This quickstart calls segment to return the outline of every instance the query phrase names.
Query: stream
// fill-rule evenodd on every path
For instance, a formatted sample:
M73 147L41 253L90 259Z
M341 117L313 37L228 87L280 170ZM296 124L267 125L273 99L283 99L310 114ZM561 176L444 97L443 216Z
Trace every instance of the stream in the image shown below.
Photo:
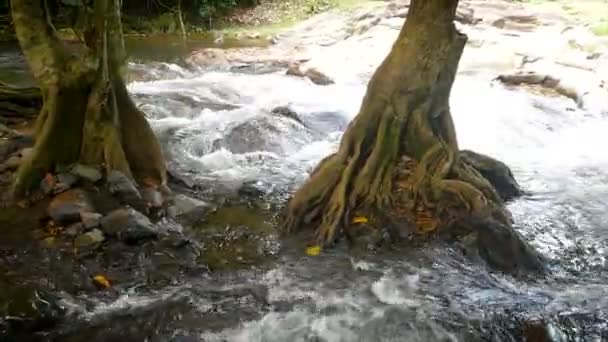
M494 75L483 71L458 75L452 97L452 109L461 148L488 154L507 163L528 195L509 203L518 230L546 257L550 273L546 278L525 281L489 271L485 266L466 259L458 249L438 242L417 250L397 246L365 257L351 258L342 244L313 258L291 244L271 237L264 241L272 258L267 262L231 270L190 275L158 288L134 286L113 295L74 295L58 292L73 319L56 329L68 341L330 341L520 341L522 328L529 335L541 329L551 341L608 341L608 172L608 118L602 114L580 110L568 99L509 89L492 81ZM254 73L187 66L170 58L170 52L148 54L139 46L140 55L129 64L134 80L128 85L138 104L147 114L163 146L172 176L199 189L195 196L211 201L247 186L254 187L271 206L251 215L233 217L230 224L248 227L262 222L278 233L275 210L323 157L336 150L346 125L356 114L369 80L361 77L338 78L332 86L317 86L305 79L284 76L285 70ZM3 49L0 60L4 72L25 80L22 63ZM273 113L274 107L287 106L297 114L299 120Z

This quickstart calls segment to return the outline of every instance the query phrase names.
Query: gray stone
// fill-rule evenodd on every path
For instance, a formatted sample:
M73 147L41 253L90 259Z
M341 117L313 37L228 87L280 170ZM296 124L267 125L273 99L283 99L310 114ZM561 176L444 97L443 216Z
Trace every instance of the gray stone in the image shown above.
M98 229L95 229L91 231L78 236L74 241L74 246L78 248L90 247L91 246L96 245L104 241L105 239L104 235L102 231Z
M78 180L78 176L74 174L70 173L59 173L56 178L58 183L60 183L64 184L69 187L71 187L76 184Z
M144 201L147 207L152 208L158 208L162 207L163 203L163 197L159 190L149 187L147 187L142 189L141 194Z
M177 194L174 199L174 204L169 209L169 215L181 222L183 224L193 224L199 221L208 213L215 208L211 205L203 201L180 194Z
M67 191L60 194L53 198L47 209L48 214L55 223L62 224L80 221L80 213L84 211L91 211L92 207L90 204L86 195L82 190L75 189L73 190Z
M160 232L159 228L155 225L146 216L129 207L115 210L110 213L101 220L101 227L104 232L111 236L116 236L121 240L130 244L136 244L147 240L156 238Z
M86 230L87 228L87 230L99 227L101 223L101 219L104 217L101 214L92 212L80 212L80 217L83 225Z
M125 175L121 172L116 170L112 170L108 175L107 180L109 190L111 194L118 196L122 200L128 202L141 199L141 195L132 180Z
M76 164L71 168L70 173L80 178L84 179L93 183L95 183L102 179L102 174L100 170L94 167L89 166L80 164Z

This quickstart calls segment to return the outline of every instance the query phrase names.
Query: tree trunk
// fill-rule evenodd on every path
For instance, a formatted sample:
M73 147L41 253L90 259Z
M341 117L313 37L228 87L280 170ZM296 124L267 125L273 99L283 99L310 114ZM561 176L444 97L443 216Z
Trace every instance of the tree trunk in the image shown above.
M120 20L120 0L95 0L94 17L85 43L76 54L68 53L47 21L41 1L23 0L12 0L11 7L16 33L31 70L41 89L43 106L36 123L36 141L33 153L20 167L15 177L14 192L17 197L26 196L46 173L53 172L59 167L77 163L102 166L108 170L117 169L132 177L139 182L151 186L164 185L166 170L160 147L143 113L139 111L130 98L121 74L125 59L124 45Z
M316 228L316 240L319 245L330 245L344 232L348 238L356 228L352 221L355 215L372 210L397 218L397 222L411 222L417 233L444 231L472 220L494 220L510 227L510 217L493 185L459 155L459 149L449 104L450 93L467 37L456 30L454 21L458 0L412 0L406 21L391 51L372 77L358 115L351 123L344 134L338 151L324 159L317 167L308 180L294 195L289 203L286 224L287 231L292 232L305 228Z

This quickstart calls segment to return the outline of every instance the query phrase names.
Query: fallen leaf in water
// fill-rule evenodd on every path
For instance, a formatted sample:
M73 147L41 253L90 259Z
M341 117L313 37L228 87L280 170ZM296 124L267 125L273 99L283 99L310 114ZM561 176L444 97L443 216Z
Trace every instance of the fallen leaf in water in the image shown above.
M306 254L310 256L317 256L319 255L321 251L321 247L317 245L318 246L311 246L306 249Z
M101 275L97 275L93 277L93 281L95 285L101 288L108 288L111 286L110 282L105 276Z
M361 216L355 216L352 221L352 223L356 224L361 223L368 223L369 221L367 217Z

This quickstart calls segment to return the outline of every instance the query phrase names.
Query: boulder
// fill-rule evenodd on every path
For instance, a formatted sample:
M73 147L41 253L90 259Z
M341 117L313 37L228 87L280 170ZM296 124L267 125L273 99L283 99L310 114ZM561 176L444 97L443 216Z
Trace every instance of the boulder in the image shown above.
M94 246L102 243L105 239L104 235L102 231L98 229L94 229L90 231L80 235L74 240L74 246L77 248L82 248Z
M121 200L125 202L130 203L141 199L141 195L137 188L132 180L121 172L116 170L111 170L107 177L107 182L108 188L111 193L116 196Z
M89 201L88 197L84 191L78 189L74 189L62 193L54 197L51 201L47 210L49 217L55 222L59 224L64 224L79 221L81 217L81 212L92 211L92 206Z
M111 212L101 220L101 228L107 235L116 236L121 240L129 244L137 244L157 237L160 232L159 228L155 225L144 215L132 208L128 207L115 210Z

